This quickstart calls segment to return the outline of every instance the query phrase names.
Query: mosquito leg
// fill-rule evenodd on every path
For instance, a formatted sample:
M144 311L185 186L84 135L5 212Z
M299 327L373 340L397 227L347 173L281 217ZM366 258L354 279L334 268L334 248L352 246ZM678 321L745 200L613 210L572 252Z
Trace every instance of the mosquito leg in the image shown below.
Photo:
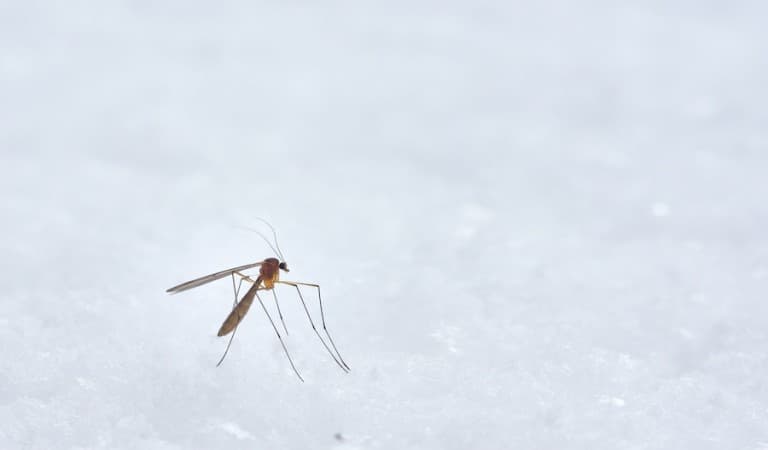
M255 283L259 280L255 280L244 274L240 272L233 272L233 275L236 275L240 277L241 279L241 281L246 281L250 283Z
M235 285L235 276L234 278L235 273L233 273L232 276L233 289L234 297L233 308L237 305L239 293L241 287L244 280L244 278L241 278L236 288ZM243 276L238 273L238 275Z
M222 363L227 355L234 337L237 330L237 327L235 327L228 342L227 346L225 350L225 351L216 365L216 367L219 367Z
M298 291L298 285L308 286L316 288L318 292L318 296L321 315L322 325L324 332L328 339L339 360L344 367L348 370L352 370L344 360L337 348L327 328L325 319L320 290L320 286L316 284L298 282L288 281L277 281L280 283L291 285L297 288ZM301 294L299 290L300 299L301 298ZM306 311L306 304L305 309Z
M232 279L234 296L234 300L233 309L237 304L239 292L242 285L243 279L241 278L236 288L235 285L235 273L232 274ZM227 345L225 351L215 367L219 367L221 365L227 354L233 341L235 334L237 330L237 326L235 326Z
M349 371L348 367L340 362L318 331L312 318L302 294L298 285L292 284L291 285L296 288L298 294L303 307L313 330L329 354L339 367L347 373Z
M286 355L293 370L299 379L304 383L304 380L299 373L295 366L286 346L283 341L276 326L263 302L256 291L256 297L258 300L269 320L277 336Z
M285 331L286 336L290 335L289 334L280 309L279 302L278 302L274 288L270 291L272 291L275 302L279 317Z
M319 307L320 305L321 317L322 325L325 333L329 340L329 341L339 357L342 363L346 366L348 370L351 370L340 354L327 328L325 319L324 314L322 300L320 290L320 285L315 285L318 291Z
M261 282L258 278L254 280L254 279L250 277L239 272L235 272L233 273L241 278L241 282L243 281L254 284L257 283L261 283ZM264 286L260 285L257 290L263 291L268 289Z

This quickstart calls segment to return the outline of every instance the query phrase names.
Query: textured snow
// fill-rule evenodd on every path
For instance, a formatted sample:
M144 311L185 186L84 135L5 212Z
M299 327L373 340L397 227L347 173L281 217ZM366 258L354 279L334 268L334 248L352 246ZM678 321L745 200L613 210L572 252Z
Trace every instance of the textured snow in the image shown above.
M0 16L0 449L180 449L768 449L768 112L766 2L656 1L435 2L159 2L133 1L7 2ZM238 227L256 227L259 215L275 224L293 279L321 283L330 330L353 372L346 375L334 365L312 332L293 291L277 290L290 333L286 341L306 383L294 377L268 322L257 307L244 319L225 364L215 367L227 340L214 337L233 300L228 279L172 297L164 289L195 276L272 256L261 238Z

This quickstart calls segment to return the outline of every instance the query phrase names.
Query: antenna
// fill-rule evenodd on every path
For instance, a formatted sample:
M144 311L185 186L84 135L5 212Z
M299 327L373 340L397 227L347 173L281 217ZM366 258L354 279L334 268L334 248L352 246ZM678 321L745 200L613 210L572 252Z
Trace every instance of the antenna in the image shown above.
M277 235L274 227L269 222L262 218L258 217L256 217L256 219L264 223L271 229L273 236L275 245L277 248L277 252L279 255L282 261L285 261L284 255L283 255L281 250L277 239Z
M281 253L275 248L265 235L258 230L249 227L241 226L237 226L235 227L253 232L254 232L260 236L268 245L275 254L276 256L280 256L280 258L284 260Z

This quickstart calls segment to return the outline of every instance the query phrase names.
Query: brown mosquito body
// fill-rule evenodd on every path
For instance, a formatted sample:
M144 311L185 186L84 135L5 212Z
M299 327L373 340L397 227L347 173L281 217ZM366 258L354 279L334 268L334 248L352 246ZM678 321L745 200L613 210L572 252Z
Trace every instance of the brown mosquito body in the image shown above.
M259 291L271 291L274 298L279 317L286 334L288 333L280 308L275 291L276 284L281 284L295 288L312 329L328 353L339 367L347 373L350 369L340 354L326 326L320 289L317 284L280 280L280 271L289 272L286 261L271 257L261 261L224 270L191 280L168 289L167 292L173 294L181 292L227 277L231 277L234 295L233 308L219 329L217 335L221 337L233 333L217 366L222 363L229 350L237 328L251 307L254 300L258 301L272 326L275 333L293 370L301 381L304 381L296 368L279 330L276 325L260 296ZM305 301L300 286L316 288L320 310L322 328L330 346L319 332ZM275 241L275 247L260 232L259 235L282 257L273 228L273 234ZM257 278L252 278L242 272L256 267L260 268ZM243 282L252 284L242 298L238 299L239 293Z
M275 258L268 258L260 263L259 270L259 275L253 283L253 285L239 302L236 301L235 306L220 328L217 334L220 337L227 335L237 326L248 311L258 290L273 290L275 283L279 281L279 273L281 264L279 260ZM282 263L283 270L288 271L287 264ZM247 281L249 278L241 278L241 280ZM238 271L236 275L240 275ZM281 312L280 316L282 320Z

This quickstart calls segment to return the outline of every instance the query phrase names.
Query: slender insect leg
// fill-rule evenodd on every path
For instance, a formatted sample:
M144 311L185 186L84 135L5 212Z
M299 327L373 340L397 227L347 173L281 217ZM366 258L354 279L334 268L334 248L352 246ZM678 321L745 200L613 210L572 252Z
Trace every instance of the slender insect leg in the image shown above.
M257 292L256 293L256 297L261 305L273 328L277 336L286 355L293 370L299 379L303 382L305 381L301 376L296 368L285 344L277 328L268 311Z
M349 370L351 369L346 362L345 362L333 340L327 328L324 313L321 295L320 290L320 286L316 284L307 283L290 281L278 281L278 283L288 284L296 286L302 285L303 286L308 286L316 288L318 292L318 296L321 315L322 326L325 333L340 362Z
M326 335L328 338L334 350L335 350L341 361L347 368L349 370L351 370L347 364L343 359L332 338L327 328L325 319L320 289L320 285L313 286L316 287L318 292L319 306L320 306L321 316L322 325Z
M234 295L233 304L233 308L237 305L239 292L241 288L242 284L244 280L245 279L241 278L236 288L235 285L235 279L234 277L235 273L232 274L233 291Z
M234 298L233 309L236 307L238 299L239 292L242 285L243 279L241 278L236 288L235 285L235 275L233 272L232 277L232 282L233 286ZM216 366L217 368L221 365L227 354L229 350L234 337L237 330L237 326L236 325L229 340L226 349Z
M250 283L254 283L258 282L247 275L246 275L240 272L233 272L233 275L236 275L240 277L241 279L241 281L246 281Z
M239 272L235 272L233 273L241 278L241 282L244 281L250 283L258 283L256 282L262 283L257 279L255 280L252 278ZM257 290L263 291L268 289L267 288L263 286L259 286Z
M314 322L308 309L305 301L298 285L285 283L292 286L296 289L303 307L313 330L329 354L339 367L346 372L350 371L345 365L341 363L320 334L316 327Z
M285 331L286 337L289 334L285 323L281 311L276 295L274 288L270 291L272 291L278 314L282 324Z

